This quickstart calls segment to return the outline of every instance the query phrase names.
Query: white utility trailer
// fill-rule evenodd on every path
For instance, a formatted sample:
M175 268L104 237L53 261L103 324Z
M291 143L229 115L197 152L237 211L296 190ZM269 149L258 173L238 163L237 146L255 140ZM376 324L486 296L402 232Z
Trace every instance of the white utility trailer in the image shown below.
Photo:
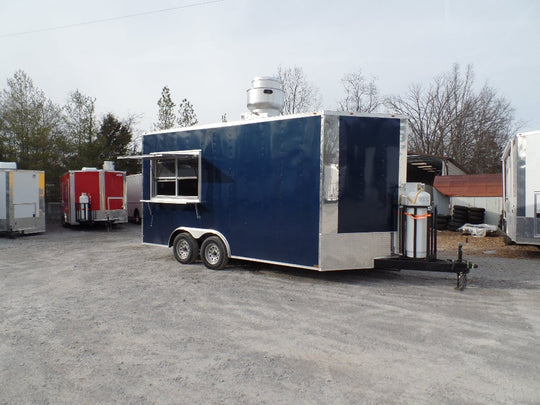
M139 173L126 176L127 200L128 219L136 223L140 223L142 219L142 177L142 173Z
M32 170L18 170L15 162L0 162L0 232L4 232L10 234L27 234L45 232L45 195L44 191L45 179L44 171Z
M504 150L502 159L503 181L503 228L508 240L517 244L540 245L540 130L517 134L509 141Z

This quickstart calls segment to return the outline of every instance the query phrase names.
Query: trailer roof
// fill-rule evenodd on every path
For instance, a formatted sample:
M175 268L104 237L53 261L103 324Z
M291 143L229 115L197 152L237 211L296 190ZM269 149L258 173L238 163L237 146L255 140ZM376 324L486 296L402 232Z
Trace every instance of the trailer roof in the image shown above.
M502 197L502 173L497 173L495 174L467 175L443 176L436 176L433 185L438 191L447 196L480 197Z
M325 110L323 111L317 111L309 113L304 113L285 115L270 117L251 118L249 119L226 122L221 122L209 124L204 124L187 127L180 127L144 133L143 136L148 135L178 132L201 129L208 129L242 125L253 123L284 120L304 117L329 115L346 116L368 117L379 118L385 118L408 119L408 116L394 114L372 113L362 113L331 111Z

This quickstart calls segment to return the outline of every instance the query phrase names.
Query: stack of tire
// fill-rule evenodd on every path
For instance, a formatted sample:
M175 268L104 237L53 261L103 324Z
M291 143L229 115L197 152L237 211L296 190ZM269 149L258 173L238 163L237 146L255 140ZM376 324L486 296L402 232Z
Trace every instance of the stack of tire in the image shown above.
M437 230L446 230L448 226L449 220L450 222L451 216L449 215L444 215L438 214L436 218L437 224Z
M447 229L452 231L456 231L463 225L468 222L468 207L465 206L455 205L453 210L453 214L451 219L448 223Z
M468 223L473 224L484 224L485 209L483 208L469 207L468 210Z

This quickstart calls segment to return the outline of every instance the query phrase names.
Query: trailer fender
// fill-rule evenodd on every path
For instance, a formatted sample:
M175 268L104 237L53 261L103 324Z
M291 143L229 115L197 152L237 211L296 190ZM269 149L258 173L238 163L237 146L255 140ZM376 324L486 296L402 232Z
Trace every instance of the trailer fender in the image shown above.
M199 228L183 227L179 227L174 230L170 235L168 243L168 247L172 247L175 238L178 233L182 232L186 232L188 233L201 244L203 240L210 236L216 236L220 238L224 244L226 248L228 257L231 257L231 253L230 246L227 240L223 234L216 230L210 229Z

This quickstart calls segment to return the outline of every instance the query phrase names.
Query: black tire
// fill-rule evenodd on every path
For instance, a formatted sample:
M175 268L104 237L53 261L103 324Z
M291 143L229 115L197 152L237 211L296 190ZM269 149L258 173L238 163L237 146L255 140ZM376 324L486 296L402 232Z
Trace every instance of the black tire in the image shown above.
M200 256L202 261L207 268L215 270L223 269L226 265L228 261L228 257L226 248L223 242L219 237L215 236L210 236L202 243Z
M138 210L137 208L134 212L134 216L133 219L135 224L141 224L141 220L140 215Z
M457 224L461 224L462 225L467 222L466 220L462 219L455 218L453 219L448 223L453 222Z
M196 240L188 233L179 233L175 238L173 244L173 252L175 259L179 262L183 264L189 264L193 263L196 259L198 255L198 244Z
M470 218L469 221L469 223L474 224L480 224L484 223L484 219L482 218Z
M482 218L486 215L485 214L484 212L471 212L467 215L470 217L478 217Z
M484 218L485 214L483 213L469 213L468 217L469 216L471 218Z
M447 229L451 231L456 231L463 225L464 225L463 223L459 223L454 221L450 221L447 226Z
M473 221L479 222L483 222L484 218L482 215L482 217L478 217L474 216L473 217L469 217L469 222L475 222Z

